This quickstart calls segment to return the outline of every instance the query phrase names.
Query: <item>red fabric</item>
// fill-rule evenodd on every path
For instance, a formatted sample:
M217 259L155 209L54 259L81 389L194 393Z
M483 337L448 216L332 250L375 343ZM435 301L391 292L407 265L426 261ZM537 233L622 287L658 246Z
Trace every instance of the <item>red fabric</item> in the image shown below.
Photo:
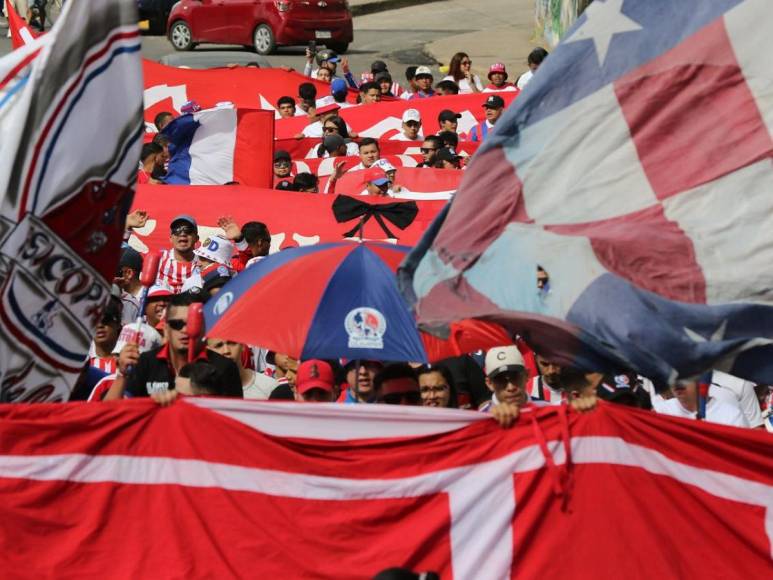
M14 50L26 44L24 35L29 34L30 37L34 38L40 35L40 34L28 26L24 19L16 12L10 1L4 1L8 19L8 24L11 35L11 43Z
M184 209L198 221L200 236L209 228L219 231L217 220L225 210L240 224L254 220L267 224L276 246L285 247L342 240L342 235L355 225L355 220L341 224L336 221L331 208L335 196L270 190L237 186L168 186L146 185L137 187L133 208L147 210L153 221L141 233L135 232L132 238L133 243L139 242L151 251L169 248L169 223ZM413 223L404 230L394 231L402 245L414 245L446 202L440 201L418 201L419 212ZM396 200L389 198L363 197L369 203L390 203ZM376 237L381 228L368 224L366 234ZM178 285L182 284L184 277L179 275Z
M446 192L449 196L457 190L465 173L461 170L409 167L397 168L395 180L396 183L406 188L413 194L424 194L428 195ZM360 195L365 188L364 181L366 177L362 170L348 171L336 183L335 192L351 195ZM328 177L320 178L319 191L325 191L325 186L328 182ZM377 169L381 176L385 176L383 170Z
M511 343L511 338L508 332L500 325L478 320L464 320L450 324L450 333L447 339L443 339L422 331L421 336L430 364L447 358L454 357Z
M152 124L156 114L163 111L179 113L182 106L187 100L194 100L204 108L214 107L218 102L228 101L233 102L238 108L255 109L274 109L279 98L283 96L297 97L299 84L309 82L315 85L320 97L329 94L330 84L312 79L295 72L289 72L278 68L264 69L249 67L224 68L200 70L176 68L167 66L143 58L143 72L145 87L145 122Z
M594 578L653 577L765 578L771 574L771 540L764 522L773 488L773 459L769 434L665 417L601 403L596 411L580 415L558 407L526 410L513 428L506 430L472 412L418 410L415 418L376 409L201 400L181 400L164 409L144 399L105 405L76 404L0 406L0 517L0 542L15 549L0 551L0 566L6 577L57 577L64 567L74 576L132 578L153 576L182 577L194 570L201 577L312 577L365 578L390 565L437 571L443 577ZM467 427L442 429L431 437L380 436L384 423L407 430L419 428L431 416L437 423L468 416ZM351 426L365 413L386 413L371 437L355 437ZM271 421L281 422L285 435L269 435ZM582 550L565 550L579 538L587 538ZM570 461L563 460L566 437L571 437ZM330 441L323 432L345 437ZM152 540L164 538L163 550Z

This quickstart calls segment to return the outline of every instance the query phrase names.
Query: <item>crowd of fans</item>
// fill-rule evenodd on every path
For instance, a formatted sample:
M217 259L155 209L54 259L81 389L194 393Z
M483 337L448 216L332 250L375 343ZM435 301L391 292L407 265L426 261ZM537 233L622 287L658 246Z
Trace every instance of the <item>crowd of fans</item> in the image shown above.
M240 345L224 338L208 337L195 346L196 358L189 357L190 338L186 332L188 308L215 295L230 279L268 255L271 239L267 226L257 220L238 225L229 215L219 219L220 234L199 241L196 217L184 214L169 223L171 247L163 253L155 286L149 289L145 303L140 303L142 255L127 246L123 251L115 278L116 295L97 326L90 356L91 376L86 375L72 397L94 401L150 396L165 404L180 395L205 395L350 404L391 404L468 409L489 412L505 425L513 421L524 406L571 404L579 408L592 407L598 399L682 417L696 417L701 381L680 382L670 388L624 370L616 374L583 373L563 367L534 351L518 336L511 344L426 365L370 360L296 360L284 353L268 351L258 345ZM309 125L296 137L319 137L318 157L359 157L359 163L346 170L343 163L336 165L322 192L331 194L346 171L362 171L363 195L391 196L403 188L395 181L396 168L380 155L384 139L421 141L419 167L464 169L465 159L455 151L460 141L484 141L504 110L504 101L496 91L519 91L531 78L548 52L536 48L529 56L529 70L511 82L504 64L491 64L486 85L471 70L471 59L461 51L452 57L446 76L436 83L429 67L407 67L405 87L398 84L383 61L373 61L371 69L356 80L346 59L327 49L308 54L304 74L330 84L330 94L319 98L314 83L300 84L297 97L283 96L275 103L279 117L307 116ZM344 120L347 107L370 106L383 98L415 100L441 94L491 93L485 99L486 118L467 133L458 133L459 113L449 109L438 114L439 134L424 134L420 111L409 107L403 114L401 130L377 139L357 136ZM771 399L771 389L716 371L700 380L710 385L705 420L744 427L763 427ZM320 193L318 175L293 172L290 153L280 150L273 155L274 187L280 189ZM162 183L169 154L167 137L161 132L143 148L139 183ZM127 220L127 237L149 219L144 211L134 211ZM549 273L538 267L535 292L550 292ZM171 113L159 113L154 122L160 131L175 118ZM358 90L358 104L346 101L350 87ZM196 110L196 103L187 103L185 110ZM344 78L336 77L340 65Z

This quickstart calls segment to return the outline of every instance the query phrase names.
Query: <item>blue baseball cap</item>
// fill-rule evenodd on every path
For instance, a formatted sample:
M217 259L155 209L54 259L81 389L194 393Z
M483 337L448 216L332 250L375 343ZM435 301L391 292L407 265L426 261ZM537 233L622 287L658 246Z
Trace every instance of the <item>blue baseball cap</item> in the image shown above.
M343 92L347 92L347 85L344 79L336 78L331 81L331 94L341 93Z
M194 218L190 215L186 214L182 214L177 216L171 221L170 226L171 229L174 229L175 224L179 222L186 222L192 225L194 229L197 229L197 223Z

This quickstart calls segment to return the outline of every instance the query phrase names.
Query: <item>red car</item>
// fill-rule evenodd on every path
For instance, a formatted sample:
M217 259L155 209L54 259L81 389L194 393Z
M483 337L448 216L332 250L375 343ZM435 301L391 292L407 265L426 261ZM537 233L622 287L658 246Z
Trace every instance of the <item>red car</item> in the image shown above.
M173 7L168 19L168 38L176 50L190 50L200 43L239 44L253 48L260 54L271 54L277 46L300 45L313 40L339 53L345 52L353 38L352 17L347 0L182 0Z

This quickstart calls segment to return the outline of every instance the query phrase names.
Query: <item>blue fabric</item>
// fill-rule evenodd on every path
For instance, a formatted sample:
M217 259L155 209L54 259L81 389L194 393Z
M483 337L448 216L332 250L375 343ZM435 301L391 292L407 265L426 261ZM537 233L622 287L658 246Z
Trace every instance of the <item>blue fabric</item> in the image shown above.
M426 355L413 317L397 288L395 275L382 260L365 246L359 245L338 267L320 301L308 332L302 359L316 358L327 359L336 358L425 362ZM353 316L355 324L361 324L368 329L366 322L362 320L363 312L358 309L365 307L377 311L386 320L386 328L382 337L383 345L379 347L352 346L351 329L346 326L347 316Z
M169 184L178 185L190 185L190 178L191 158L189 150L196 132L201 125L192 114L186 114L175 119L163 129L162 133L170 139L169 147L170 159L168 166L168 171L164 181Z
M539 73L532 78L498 123L497 135L486 141L482 151L501 144L517 135L521 128L542 120L588 96L620 77L666 52L743 1L739 0L625 0L621 12L641 26L642 30L621 33L613 35L604 64L599 64L593 40L589 39L570 42L573 32L582 27L588 17L587 10L564 36L562 42L540 66Z

